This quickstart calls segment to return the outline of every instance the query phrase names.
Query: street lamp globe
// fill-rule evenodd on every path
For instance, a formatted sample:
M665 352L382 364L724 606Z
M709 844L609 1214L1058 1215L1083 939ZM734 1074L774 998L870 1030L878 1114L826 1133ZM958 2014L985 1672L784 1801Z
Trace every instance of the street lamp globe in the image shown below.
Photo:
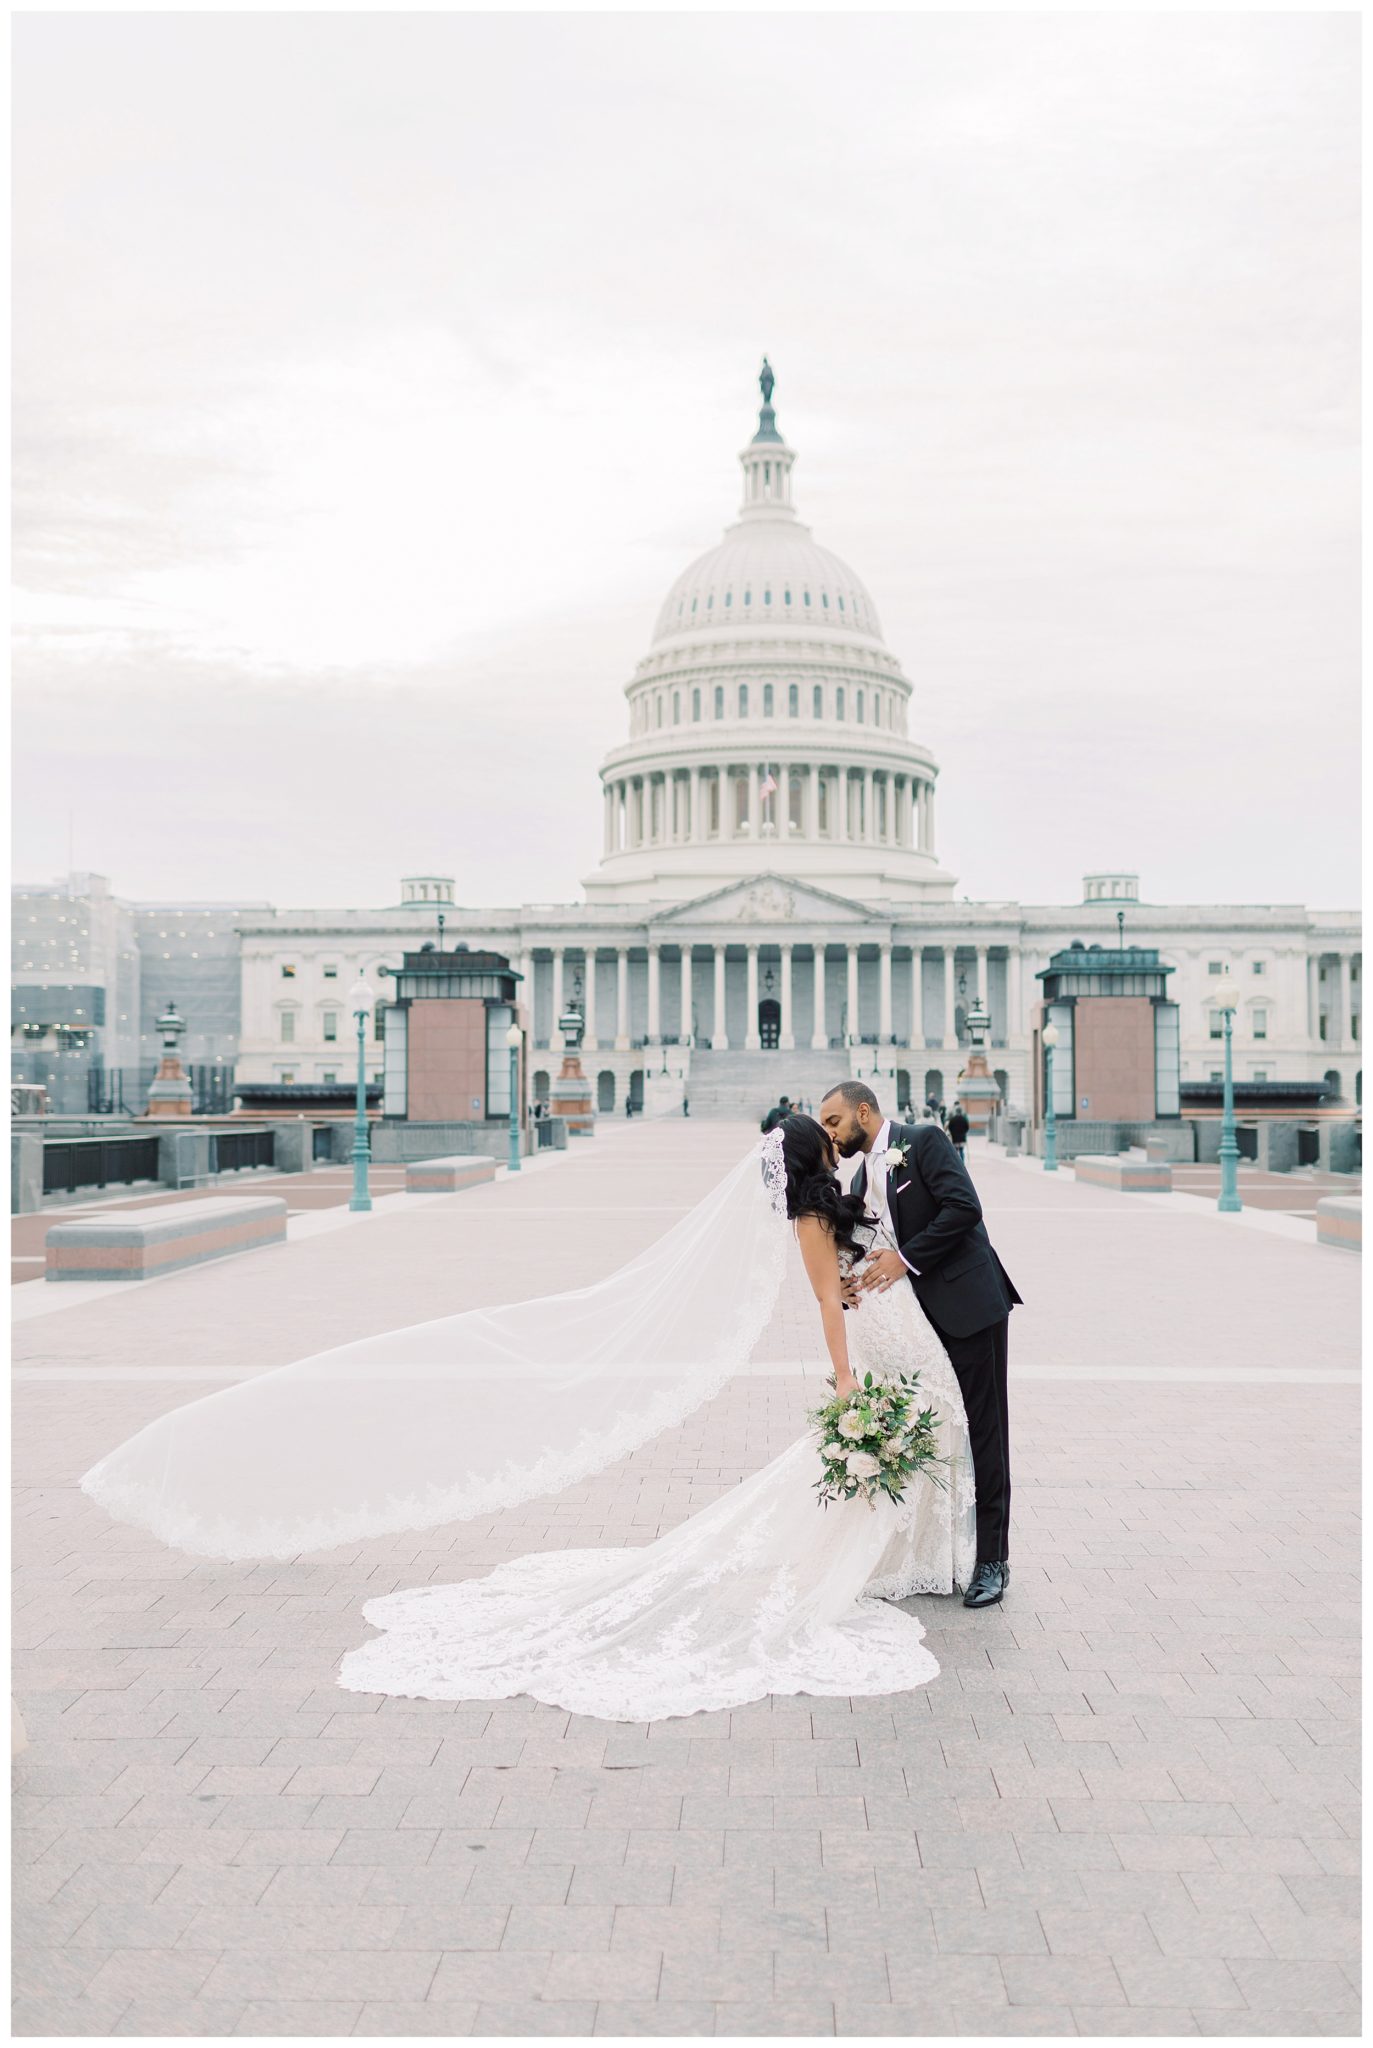
M1059 1042L1059 1033L1057 1027L1051 1022L1044 1027L1042 1034L1042 1044L1051 1051Z
M505 1035L506 1046L513 1051L520 1047L522 1040L522 1032L518 1023L512 1023Z
M350 990L349 1001L352 1012L356 1015L370 1012L374 1001L374 991L364 977L360 977Z
M1227 964L1213 984L1212 991L1213 1000L1220 1009L1233 1011L1237 1007L1238 997L1238 985Z

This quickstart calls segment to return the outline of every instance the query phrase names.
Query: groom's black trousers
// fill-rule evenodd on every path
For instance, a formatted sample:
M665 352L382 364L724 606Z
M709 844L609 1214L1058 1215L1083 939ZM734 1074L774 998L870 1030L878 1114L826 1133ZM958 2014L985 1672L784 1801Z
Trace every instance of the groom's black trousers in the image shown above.
M977 1497L977 1563L1008 1561L1011 1489L1007 1379L1009 1316L969 1336L956 1337L931 1322L950 1357L963 1397L968 1423Z

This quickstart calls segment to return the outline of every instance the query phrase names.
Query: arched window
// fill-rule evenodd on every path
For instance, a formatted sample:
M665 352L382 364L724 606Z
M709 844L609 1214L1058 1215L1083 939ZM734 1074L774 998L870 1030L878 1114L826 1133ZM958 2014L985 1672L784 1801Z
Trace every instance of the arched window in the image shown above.
M860 688L856 693L855 708L856 722L863 723L865 718L865 692Z
M845 599L841 593L838 598L838 606L841 611L845 611Z
M743 601L746 607L751 606L751 591L746 589Z
M799 684L793 683L788 686L788 715L793 718L799 717Z
M698 605L698 599L694 596L691 603L691 610L692 614L696 613Z
M749 714L749 690L747 684L740 684L738 691L738 714L741 719L746 718Z
M702 711L701 691L699 687L694 687L692 694L692 716L693 722L700 722Z
M792 594L789 588L784 591L784 604L789 607L792 603Z
M806 607L811 606L811 595L808 589L803 592L803 602Z
M661 727L663 722L663 700L660 694L655 701L655 723L657 727Z
M843 686L838 686L835 693L835 715L837 720L843 721L845 717L845 691Z
M822 593L822 607L828 609L829 607L829 599L827 593Z
M823 834L828 834L830 827L830 815L829 776L823 772L819 772L817 782L817 819L819 831Z
M724 603L726 608L732 607L732 589L725 593Z
M714 690L714 717L718 720L724 717L724 687L718 684Z
M772 683L766 683L763 690L763 712L765 717L772 717L774 713L774 691Z
M714 601L713 592L707 596L707 611L713 609L713 603Z
M681 706L680 691L674 690L672 698L672 709L673 725L681 723Z
M823 686L816 683L813 687L812 698L812 714L814 718L819 719L823 718Z
M764 595L764 602L765 606L770 606L772 601L772 593L770 588L765 588Z

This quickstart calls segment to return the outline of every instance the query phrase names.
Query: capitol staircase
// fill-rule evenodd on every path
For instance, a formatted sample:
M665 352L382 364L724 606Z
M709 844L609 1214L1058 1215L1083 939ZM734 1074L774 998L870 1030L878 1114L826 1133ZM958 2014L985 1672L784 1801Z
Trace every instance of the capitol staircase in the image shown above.
M692 1050L688 1086L690 1114L694 1118L758 1123L783 1092L794 1101L807 1101L816 1112L826 1092L851 1072L850 1056L844 1051L797 1050L720 1051Z

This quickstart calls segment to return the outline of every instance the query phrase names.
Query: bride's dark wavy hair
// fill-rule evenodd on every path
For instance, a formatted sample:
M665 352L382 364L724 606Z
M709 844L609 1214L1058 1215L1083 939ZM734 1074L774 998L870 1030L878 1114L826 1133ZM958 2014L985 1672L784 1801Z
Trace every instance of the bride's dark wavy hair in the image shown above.
M837 1246L856 1253L862 1249L851 1234L865 1214L862 1199L843 1190L830 1162L830 1146L827 1134L816 1120L804 1114L791 1113L780 1123L786 1176L785 1197L788 1219L817 1215L832 1232Z

